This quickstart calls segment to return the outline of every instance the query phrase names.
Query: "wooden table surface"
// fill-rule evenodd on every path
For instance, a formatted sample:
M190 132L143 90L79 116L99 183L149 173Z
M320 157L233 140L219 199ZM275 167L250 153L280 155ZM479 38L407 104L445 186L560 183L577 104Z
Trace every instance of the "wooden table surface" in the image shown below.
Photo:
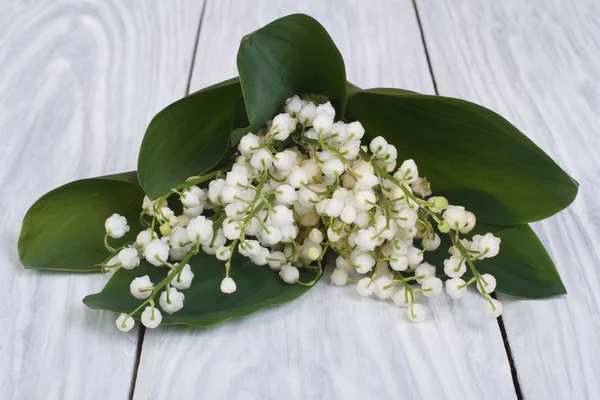
M600 1L596 0L351 0L182 0L164 1L0 0L0 186L6 191L0 197L0 281L4 287L0 312L0 399L418 399L600 399L600 157ZM458 303L443 297L432 301L430 319L419 325L409 324L398 307L358 297L353 288L334 288L323 279L316 288L294 302L207 330L172 328L122 333L114 328L114 314L89 310L80 301L86 294L100 290L106 280L99 275L38 272L21 268L16 250L21 219L30 205L48 190L75 179L135 169L138 149L147 124L157 111L186 94L236 75L235 58L240 37L277 18L297 11L313 15L328 29L344 56L349 80L362 87L389 86L468 99L499 112L532 138L582 185L573 206L548 220L532 224L557 265L569 294L552 300L521 301L504 298L506 312L498 322L483 318L474 292Z

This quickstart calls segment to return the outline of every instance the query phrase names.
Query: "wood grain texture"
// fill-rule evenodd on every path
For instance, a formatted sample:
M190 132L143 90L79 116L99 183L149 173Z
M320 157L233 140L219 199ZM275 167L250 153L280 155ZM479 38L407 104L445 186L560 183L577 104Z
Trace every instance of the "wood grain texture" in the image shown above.
M501 336L496 322L485 319L481 314L482 301L473 292L462 301L455 303L444 297L431 303L431 314L427 323L412 325L405 319L405 311L390 304L358 297L354 287L338 288L329 285L327 275L314 289L292 303L266 310L237 321L230 321L208 330L168 329L146 331L134 399L163 398L191 399L200 396L210 399L357 399L422 398L505 399L516 398ZM413 8L410 1L375 0L371 1L237 1L208 1L201 30L191 88L195 90L236 75L235 59L240 37L279 17L296 12L304 12L317 18L329 31L345 58L349 80L360 86L393 86L431 93L433 89Z
M597 377L600 366L600 294L597 289L600 278L600 208L600 162L597 156L600 142L600 2L585 0L575 2L556 0L531 1L511 0L499 2L440 0L418 1L434 72L440 94L472 100L495 110L512 121L568 171L581 185L579 195L572 206L551 219L533 225L557 265L569 294L564 297L540 301L506 301L504 320L522 391L525 399L587 399L600 398L600 382Z
M0 200L1 215L0 276L4 288L0 319L2 338L0 345L0 397L4 399L127 399L135 364L138 330L123 335L114 325L115 314L91 311L80 301L86 294L100 290L106 280L98 275L78 275L23 270L18 258L17 242L21 221L28 207L46 191L74 179L135 169L138 149L147 124L156 112L185 93L202 3L196 0L178 1L177 5L161 1L1 1L0 6L0 184L5 191Z

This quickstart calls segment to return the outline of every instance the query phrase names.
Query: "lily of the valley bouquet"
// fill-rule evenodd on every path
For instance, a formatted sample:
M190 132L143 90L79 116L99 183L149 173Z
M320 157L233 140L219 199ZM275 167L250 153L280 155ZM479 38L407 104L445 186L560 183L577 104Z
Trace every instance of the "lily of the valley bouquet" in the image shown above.
M28 268L76 271L97 271L109 277L104 289L83 299L89 307L117 312L117 328L129 331L138 319L149 329L165 323L206 327L296 298L314 286L323 276L335 286L354 285L360 296L374 296L405 308L407 318L415 323L425 319L427 298L445 295L458 300L468 289L480 292L482 313L492 318L501 315L503 307L492 292L524 298L543 298L566 293L549 255L527 223L548 217L572 203L579 185L514 126L490 110L465 101L395 89L361 89L347 82L343 58L322 25L306 15L293 15L277 20L242 39L237 59L239 77L196 92L168 106L151 121L141 146L137 172L80 180L55 189L36 201L25 217L19 242L20 261Z

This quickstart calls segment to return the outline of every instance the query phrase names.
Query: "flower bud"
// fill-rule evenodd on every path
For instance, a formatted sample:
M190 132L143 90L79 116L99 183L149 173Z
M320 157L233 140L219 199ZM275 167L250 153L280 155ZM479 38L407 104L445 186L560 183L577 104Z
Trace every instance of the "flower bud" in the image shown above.
M445 221L441 221L438 225L438 230L442 233L448 233L450 230L450 225Z
M160 231L163 236L167 236L170 235L171 231L171 227L167 224L164 224L160 226Z
M448 206L448 201L445 197L441 196L437 196L439 197L436 197L434 203L434 207L439 210L445 210Z
M319 250L315 247L311 247L307 252L307 254L308 258L314 261L315 260L319 258L320 254Z

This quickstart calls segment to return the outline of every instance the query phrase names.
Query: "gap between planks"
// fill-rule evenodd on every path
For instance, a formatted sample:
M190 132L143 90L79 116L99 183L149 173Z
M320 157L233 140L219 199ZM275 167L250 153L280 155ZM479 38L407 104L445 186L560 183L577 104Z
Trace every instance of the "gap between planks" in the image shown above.
M516 395L518 400L523 400L524 398L520 385L516 366L514 362L510 345L502 317L500 316L497 321L502 338L508 361L510 366L511 374ZM419 29L426 58L434 89L436 95L440 95L437 84L426 39L420 17L417 2L416 0L412 0L412 4ZM494 294L493 298L497 298Z
M146 329L143 325L140 328L136 350L133 374L131 381L131 386L128 398L129 400L133 400L135 392L139 367L141 361L141 357ZM194 42L188 77L184 96L189 95L191 83L195 62L196 55L200 36L201 29L208 1L205 1L202 7L199 18L195 41Z

